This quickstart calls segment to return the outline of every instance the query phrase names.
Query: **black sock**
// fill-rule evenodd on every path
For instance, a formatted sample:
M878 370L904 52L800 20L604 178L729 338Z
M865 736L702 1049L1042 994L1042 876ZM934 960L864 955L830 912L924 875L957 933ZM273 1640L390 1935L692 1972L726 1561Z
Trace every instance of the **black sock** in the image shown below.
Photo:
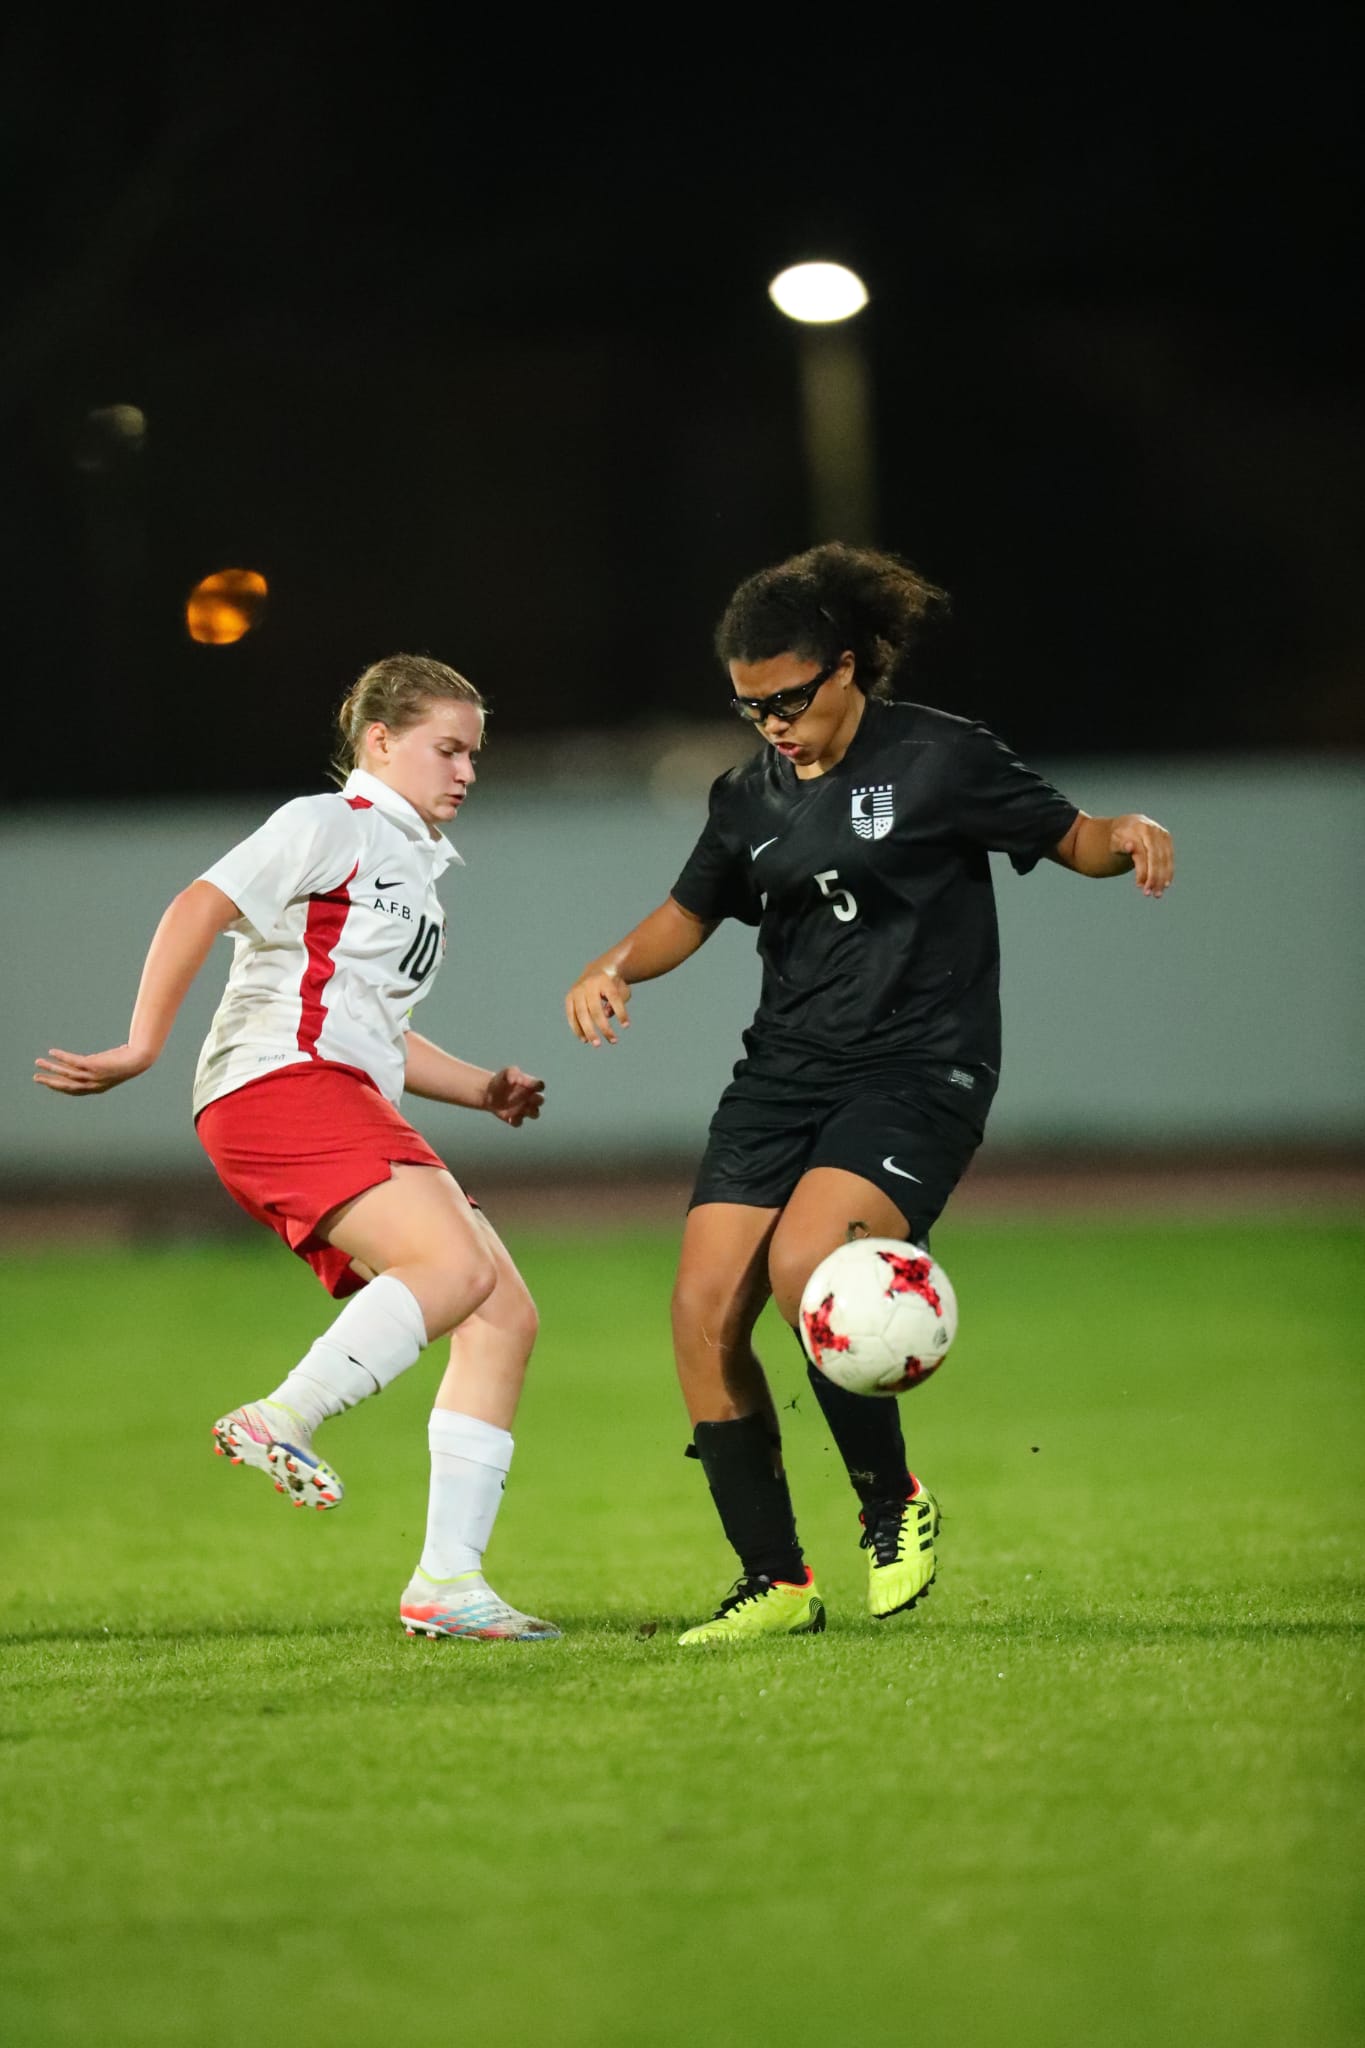
M785 1474L775 1469L775 1448L765 1416L757 1414L735 1420L697 1423L693 1439L725 1533L748 1576L803 1583L805 1570Z
M857 1495L864 1506L871 1502L907 1498L911 1486L897 1400L890 1398L853 1394L838 1386L807 1361L808 1377Z

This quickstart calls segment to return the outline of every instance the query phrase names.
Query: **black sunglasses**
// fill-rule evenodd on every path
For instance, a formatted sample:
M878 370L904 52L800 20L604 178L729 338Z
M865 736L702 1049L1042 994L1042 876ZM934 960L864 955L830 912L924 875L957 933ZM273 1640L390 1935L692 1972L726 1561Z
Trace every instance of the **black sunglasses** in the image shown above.
M844 656L842 652L807 682L760 697L747 697L733 694L730 700L732 707L741 718L748 722L760 724L773 715L786 722L800 717L808 710L816 694L843 664Z

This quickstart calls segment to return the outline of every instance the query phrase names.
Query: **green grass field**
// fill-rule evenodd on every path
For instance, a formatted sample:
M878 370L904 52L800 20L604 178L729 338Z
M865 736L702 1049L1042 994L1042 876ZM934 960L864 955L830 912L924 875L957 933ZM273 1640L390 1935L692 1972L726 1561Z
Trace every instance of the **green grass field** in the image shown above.
M1361 2039L1359 1889L1362 1355L1365 1237L1348 1225L946 1226L935 1243L963 1302L963 1334L940 1376L904 1404L913 1458L945 1506L939 1585L920 1613L877 1626L864 1617L853 1505L785 1332L767 1332L804 1537L831 1610L825 1637L681 1654L675 1630L709 1610L732 1576L674 1394L665 1343L670 1238L528 1238L515 1245L546 1319L489 1573L511 1597L562 1621L565 1641L537 1647L408 1642L393 1612L421 1540L433 1355L385 1398L330 1426L322 1442L349 1484L341 1513L304 1516L208 1450L213 1415L272 1384L329 1313L308 1275L274 1246L41 1258L0 1266L0 1320L6 1332L0 1904L6 1953L0 2039L28 2044L393 2044L893 2044L1203 2048L1262 2041L1327 2048Z

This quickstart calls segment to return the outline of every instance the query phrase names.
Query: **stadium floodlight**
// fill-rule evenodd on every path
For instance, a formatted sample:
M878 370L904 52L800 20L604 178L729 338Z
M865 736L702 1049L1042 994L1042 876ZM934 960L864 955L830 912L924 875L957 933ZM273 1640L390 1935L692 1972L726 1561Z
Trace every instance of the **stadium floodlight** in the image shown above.
M781 312L791 319L806 324L823 325L847 320L862 310L868 302L868 293L861 279L851 270L841 264L819 261L801 263L786 269L773 279L768 288L770 297Z
M820 260L790 266L768 285L769 298L798 328L795 352L800 388L801 422L808 487L808 511L812 543L838 539L860 546L876 543L876 499L873 455L871 377L860 328L850 322L868 303L869 295L861 279L844 265Z

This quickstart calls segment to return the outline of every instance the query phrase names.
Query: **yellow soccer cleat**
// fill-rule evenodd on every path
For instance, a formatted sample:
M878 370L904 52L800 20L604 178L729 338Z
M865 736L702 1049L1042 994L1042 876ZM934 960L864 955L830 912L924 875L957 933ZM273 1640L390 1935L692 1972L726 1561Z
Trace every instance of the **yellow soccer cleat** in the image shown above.
M826 1623L824 1604L816 1588L810 1567L801 1583L768 1580L761 1575L739 1579L711 1620L688 1630L678 1639L680 1646L722 1641L746 1641L769 1635L823 1633Z
M872 1506L861 1517L865 1529L860 1543L869 1551L868 1608L874 1618L883 1618L908 1609L928 1594L936 1573L936 1542L940 1521L939 1506L917 1479L912 1493L905 1500Z

